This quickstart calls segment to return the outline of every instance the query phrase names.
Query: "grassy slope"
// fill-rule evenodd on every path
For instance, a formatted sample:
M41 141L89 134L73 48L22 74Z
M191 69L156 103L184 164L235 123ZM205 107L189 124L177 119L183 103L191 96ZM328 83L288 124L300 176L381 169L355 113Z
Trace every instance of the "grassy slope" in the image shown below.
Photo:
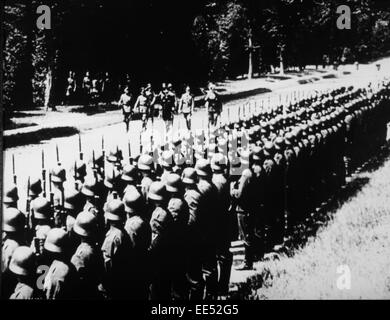
M263 299L390 299L390 165L389 148L386 149L384 159L376 160L379 164L379 169L374 172L371 164L353 177L354 182L361 182L355 197L350 198L332 212L328 212L329 220L327 226L319 229L316 237L309 238L305 246L299 250L291 257L282 254L278 260L260 262L257 267L261 274L254 277L250 280L251 292L246 292L246 298ZM348 265L351 271L351 290L338 290L337 285L337 269L338 265Z

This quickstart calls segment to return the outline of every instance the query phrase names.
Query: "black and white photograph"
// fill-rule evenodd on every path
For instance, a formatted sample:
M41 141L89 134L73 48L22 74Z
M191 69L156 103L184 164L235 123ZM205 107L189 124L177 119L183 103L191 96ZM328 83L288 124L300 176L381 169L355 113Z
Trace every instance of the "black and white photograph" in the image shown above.
M240 300L390 300L390 1L366 0L68 0L4 0L1 9L2 70L1 75L2 136L1 179L1 300L133 300L153 303L146 312L159 318L165 316L240 315ZM197 308L176 307L176 303L198 301Z

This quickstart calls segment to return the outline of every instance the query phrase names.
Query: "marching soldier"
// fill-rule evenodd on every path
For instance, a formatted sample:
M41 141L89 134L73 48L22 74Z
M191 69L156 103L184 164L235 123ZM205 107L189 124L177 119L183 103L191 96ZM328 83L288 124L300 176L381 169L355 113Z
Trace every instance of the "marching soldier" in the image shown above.
M216 153L211 160L211 168L213 173L212 178L212 182L218 191L218 198L214 201L218 201L218 211L219 213L217 218L218 222L218 232L216 252L219 269L218 282L218 296L224 296L228 295L231 268L233 259L230 250L230 246L232 239L230 232L230 219L229 215L230 197L230 189L229 182L226 175L227 164L227 160L222 153Z
M73 265L70 262L70 255L68 243L68 237L66 231L60 228L53 228L48 233L44 244L45 256L50 267L44 279L43 288L44 293L47 300L54 300L73 299L77 298L77 293L78 293L76 272Z
M153 175L152 177L153 169L153 159L150 155L146 154L143 154L139 157L137 167L140 172L142 177L141 182L141 193L143 196L146 201L149 190L151 183L152 185L153 179Z
M208 91L206 92L205 101L205 105L209 118L209 122L214 126L216 126L217 122L217 120L219 117L222 110L222 105L219 97L215 91L215 87L214 84L210 83L208 87Z
M195 169L199 180L197 186L201 196L199 201L200 209L200 214L199 219L201 231L203 235L202 240L202 264L203 276L205 280L205 289L204 298L208 299L217 297L217 277L216 242L217 219L218 219L216 212L218 211L214 199L218 199L218 189L211 183L212 174L209 161L205 159L200 159L196 162Z
M1 281L1 295L4 297L9 297L14 289L17 283L16 278L9 269L12 256L16 249L20 246L25 245L24 233L25 219L24 215L20 211L15 208L10 207L3 210L2 248Z
M130 260L134 262L128 271L130 277L131 289L128 293L128 299L147 300L149 291L148 287L150 279L150 273L153 268L150 264L148 250L150 246L152 237L151 229L148 218L145 200L135 186L129 185L126 190L123 200L125 207L125 211L127 215L127 219L124 227L130 238L131 248L129 252Z
M152 271L152 278L150 290L150 296L152 300L158 299L163 300L167 300L171 299L172 280L171 269L172 260L171 255L176 254L176 252L172 252L170 246L172 240L171 238L171 234L173 222L173 218L167 210L167 205L168 199L165 187L163 183L156 181L151 184L148 193L148 200L153 208L150 224L152 232L152 241L149 249L151 260L151 265L155 266Z
M188 249L187 229L189 217L189 209L184 199L184 186L179 175L174 173L169 173L166 178L166 190L169 195L169 200L167 208L173 219L172 231L170 236L172 240L171 243L172 252L174 252L171 274L172 272L172 295L174 300L184 300L188 299L188 282L186 276L186 267L187 259L185 258L189 248Z
M129 236L125 230L124 226L126 219L126 215L123 203L118 199L113 199L105 206L105 217L109 228L107 232L101 248L103 255L104 262L103 285L105 296L111 299L122 299L126 297L130 285L128 271L131 265L130 257L128 253L131 249L131 242Z
M21 300L28 300L37 298L34 288L36 284L36 270L35 257L33 251L29 247L25 246L18 246L13 253L11 261L9 267L10 271L16 276L18 281L13 293L10 297L10 299Z
M195 103L193 95L191 94L191 90L189 86L186 86L185 93L183 93L179 101L178 111L179 115L182 112L185 119L187 128L189 130L191 130L191 119L193 111L194 111Z
M101 277L103 269L103 260L98 247L97 246L98 234L97 236L98 228L98 222L96 217L90 212L80 212L75 221L73 229L75 233L80 239L81 243L77 248L71 259L71 261L77 272L80 291L78 294L81 299L100 299L102 297L98 289L101 282Z
M14 184L12 184L5 192L3 198L3 204L5 208L17 208L17 202L19 198L18 195L18 190L16 185Z
M118 104L121 107L124 118L124 120L126 127L126 132L130 131L129 130L129 122L130 124L132 109L131 111L132 96L129 91L129 87L125 87L124 92L120 97Z
M188 167L183 170L182 176L182 180L185 190L184 197L189 209L188 234L189 248L188 252L187 275L189 282L189 300L199 300L203 298L204 284L202 269L202 231L200 223L201 223L201 209L200 207L201 195L197 187L198 177L194 168Z

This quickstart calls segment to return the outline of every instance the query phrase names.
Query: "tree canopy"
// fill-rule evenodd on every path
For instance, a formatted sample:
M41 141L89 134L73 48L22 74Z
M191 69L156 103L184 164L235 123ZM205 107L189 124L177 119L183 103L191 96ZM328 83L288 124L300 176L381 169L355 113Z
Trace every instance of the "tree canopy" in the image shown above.
M200 84L210 80L233 78L248 72L248 57L250 52L254 72L268 72L271 65L277 66L281 57L287 66L304 66L308 64L321 64L326 56L330 62L368 61L386 54L390 48L390 7L387 0L235 0L164 0L97 0L93 1L79 0L32 0L28 1L6 0L3 17L4 75L3 93L5 107L11 109L43 105L43 81L48 71L53 70L55 84L54 96L61 94L67 74L72 69L80 78L87 70L92 73L109 72L118 79L128 72L136 85L166 81L177 83ZM41 3L51 7L52 20L52 30L39 30L36 26L36 9ZM337 15L336 10L339 5L349 5L352 12L352 30L338 30L336 26Z

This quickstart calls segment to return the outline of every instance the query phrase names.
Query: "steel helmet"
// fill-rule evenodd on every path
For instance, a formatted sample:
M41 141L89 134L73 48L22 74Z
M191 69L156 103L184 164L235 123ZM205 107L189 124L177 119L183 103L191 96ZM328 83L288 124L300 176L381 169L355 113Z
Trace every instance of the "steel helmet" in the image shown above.
M78 190L73 187L71 188L65 188L64 191L64 197L65 199L64 204L64 208L66 209L73 210L77 208L77 207L81 207L82 203L82 195Z
M64 168L59 164L56 167L51 170L51 178L52 182L59 183L61 183L65 181L66 179L66 172Z
M122 171L122 174L121 179L124 181L129 182L133 182L137 180L137 168L134 166L130 164L126 165L125 165Z
M108 170L106 171L106 175L104 180L104 184L107 188L111 189L115 188L118 184L121 178L120 173L117 168L113 167L112 166L112 170Z
M124 209L124 205L121 200L117 199L113 199L107 203L106 204L104 208L104 212L105 218L109 221L123 221L127 218L126 217Z
M132 186L128 186L126 189L126 192L123 198L123 202L125 206L125 212L128 213L133 213L140 209L144 204L143 198L141 194L139 192L136 187Z
M178 192L183 189L182 181L179 175L175 173L171 173L167 175L166 182L166 190L171 193Z
M15 232L22 231L24 227L26 220L26 219L22 212L15 208L4 208L3 215L3 231L8 232Z
M87 177L84 182L83 186L81 190L81 193L87 196L92 197L96 195L98 186L98 183L95 177L93 176L87 176Z
M42 191L42 186L41 179L38 177L32 177L30 181L30 191L29 189L30 195L34 197L39 195Z
M34 219L43 220L49 219L53 216L53 212L51 207L51 203L45 198L40 196L33 200L31 205L32 205Z
M67 232L61 228L53 228L48 232L44 245L44 249L45 249L50 252L55 253L63 253L67 247L68 243L67 242L69 238Z
M217 172L221 172L226 168L227 164L227 162L225 156L221 153L215 153L211 159L211 167L212 171Z
M188 185L192 185L196 184L198 179L196 171L194 168L189 167L184 169L182 175L182 179L183 183Z
M35 270L35 257L33 252L32 249L26 246L21 246L17 248L14 250L9 267L10 271L11 271L15 274L21 276L26 276L34 274Z
M168 150L167 150L163 152L161 156L161 162L160 162L162 167L167 168L172 168L174 165L173 159L174 155L172 151Z
M148 199L160 201L165 199L166 191L166 189L163 183L158 181L154 181L150 186L148 194Z
M89 237L95 235L97 231L97 219L95 215L92 212L88 211L83 211L78 214L74 224L73 229L75 233L81 236Z
M153 166L153 157L148 154L143 154L139 157L138 162L138 164L137 165L139 170L144 171L151 171Z
M211 169L209 161L205 159L199 159L196 163L195 168L196 172L199 177L207 177L211 176Z
M12 184L5 192L4 194L3 201L4 204L9 204L16 203L19 198L18 195L18 190L16 185L14 184Z
M74 170L77 178L84 177L86 174L86 166L85 162L79 159L79 160L76 161Z

